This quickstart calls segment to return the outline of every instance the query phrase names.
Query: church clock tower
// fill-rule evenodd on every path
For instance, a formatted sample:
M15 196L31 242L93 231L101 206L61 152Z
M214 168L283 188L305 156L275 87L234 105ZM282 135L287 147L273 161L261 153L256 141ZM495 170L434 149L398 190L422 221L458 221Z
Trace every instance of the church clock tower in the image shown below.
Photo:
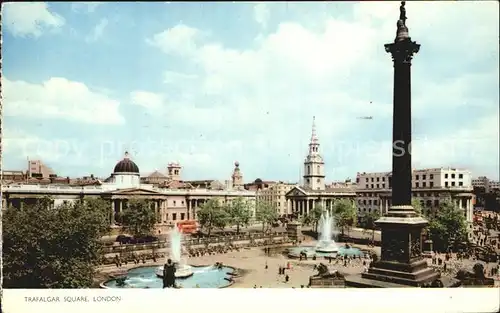
M304 162L304 179L303 183L305 188L313 190L325 190L325 184L324 163L323 159L319 153L319 147L320 145L316 133L315 117L313 117L312 133L311 138L309 145L309 152Z

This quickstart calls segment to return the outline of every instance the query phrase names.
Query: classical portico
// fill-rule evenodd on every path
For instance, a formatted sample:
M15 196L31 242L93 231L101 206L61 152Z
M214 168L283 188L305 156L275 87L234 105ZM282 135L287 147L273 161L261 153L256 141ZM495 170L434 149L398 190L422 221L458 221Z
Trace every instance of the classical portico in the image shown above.
M286 195L287 203L287 210L288 214L295 214L299 216L303 216L309 214L312 209L316 206L320 206L321 208L330 210L334 206L335 202L341 199L349 199L353 202L356 195L355 191L350 189L344 188L326 189L321 191L308 189L304 187L296 186L289 191Z
M122 213L127 206L130 199L142 199L146 200L152 204L158 223L166 222L166 210L167 208L165 204L167 198L165 195L155 191L138 188L131 188L129 189L120 189L104 195L102 196L105 200L109 200L111 203L111 217L110 215L111 224L115 224L117 215Z

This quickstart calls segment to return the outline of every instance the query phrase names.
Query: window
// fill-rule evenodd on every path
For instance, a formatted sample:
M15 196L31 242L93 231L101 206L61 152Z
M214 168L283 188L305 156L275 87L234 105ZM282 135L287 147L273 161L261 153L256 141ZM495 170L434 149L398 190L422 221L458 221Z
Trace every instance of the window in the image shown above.
M422 187L426 188L424 187L426 187L426 182L422 182Z
M458 182L459 186L463 186L463 182L459 182L459 184Z
M382 184L382 188L385 189L385 184Z
M369 185L367 184L365 186L367 190L369 187Z
M463 179L463 174L459 174L459 179Z
M448 178L448 174L445 174L445 178Z
M307 169L307 174L310 174L310 167L308 164Z
M372 200L368 200L368 204L371 205L372 205Z
M431 200L427 200L426 203L426 207L431 207L432 205L432 201Z
M374 182L374 178L372 176L371 181L372 182Z
M173 204L173 206L176 206L176 201L174 199Z
M184 201L181 201L181 205L183 206L184 205Z
M359 178L356 178L356 183L359 183Z
M363 204L366 205L366 200L363 200Z
M446 180L445 185L445 187L448 187L448 182Z
M419 175L416 175L416 180L419 180Z
M376 184L376 188L379 189L379 184Z
M172 213L172 220L174 220L174 222L177 218L177 214L176 213Z
M310 183L310 179L308 177L306 180L307 183Z
M434 184L432 181L429 183L431 188L435 185Z
M422 179L425 180L426 180L426 175L422 175Z
M455 174L451 174L451 178L454 179L455 178Z
M181 220L184 220L185 218L185 213L181 213Z
M369 180L370 179L366 178L366 182L369 182Z
M431 179L433 179L433 174L430 174L429 177Z
M378 200L374 200L373 203L374 205L378 205Z
M415 184L416 188L419 188L419 183L417 181Z
M382 177L382 181L385 181L385 177Z
M374 188L374 184L371 184L371 188Z
M378 178L377 176L376 181L379 182L379 177Z
M455 182L453 182L455 181L451 182L451 186L455 186Z

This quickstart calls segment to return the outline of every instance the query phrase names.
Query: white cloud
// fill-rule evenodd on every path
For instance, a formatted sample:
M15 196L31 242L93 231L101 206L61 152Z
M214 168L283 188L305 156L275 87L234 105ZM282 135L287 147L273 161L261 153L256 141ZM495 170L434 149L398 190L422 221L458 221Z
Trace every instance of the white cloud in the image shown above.
M148 109L153 110L160 108L163 106L164 100L163 96L161 95L150 92L144 91L133 91L135 92L131 92L130 97L131 103L135 105L141 106Z
M96 41L100 38L101 38L104 32L104 31L108 25L108 19L104 18L99 21L99 22L94 28L93 30L86 39L87 42L92 42Z
M202 130L204 134L222 135L223 130L232 130L225 137L245 142L245 148L238 157L221 145L217 155L230 155L225 162L240 158L243 164L253 164L254 158L247 155L258 155L262 158L288 159L298 167L303 160L313 114L318 116L318 130L328 168L350 168L351 174L336 171L340 175L355 175L354 167L360 170L369 165L384 171L391 162L390 145L380 159L361 152L354 158L335 163L334 149L337 142L354 142L358 136L366 144L369 137L381 131L358 123L356 117L371 115L377 120L391 126L392 104L392 69L391 59L382 46L394 39L399 12L397 3L361 3L355 6L354 20L323 15L313 29L296 22L282 22L274 32L261 35L255 47L244 49L229 48L220 42L198 38L198 30L182 24L154 35L149 41L166 53L180 57L199 70L196 89L189 84L179 93L190 99L187 103L172 105L169 111L169 118ZM407 3L409 34L422 45L421 51L415 58L413 69L413 102L417 116L428 117L437 107L457 114L455 118L444 117L442 131L455 134L474 134L481 120L475 119L466 123L459 111L471 105L479 107L484 116L498 114L498 100L487 96L479 99L475 90L489 81L498 80L498 63L487 71L476 71L470 64L474 60L481 60L493 54L498 56L497 3L415 3ZM437 147L449 136L430 132L425 143L431 148L415 157L415 164L444 166L461 163L491 175L498 175L498 165L482 161L486 156L480 153L476 155L456 153L453 157L437 151ZM475 151L488 151L492 147L498 149L498 143L489 139L473 143ZM456 70L458 74L443 74L433 63ZM251 166L251 172L261 172L259 163ZM498 127L488 129L498 140ZM473 149L469 144L459 143L460 149ZM380 141L375 141L370 149L380 149ZM436 75L446 75L446 79L433 80ZM480 127L492 127L494 123L489 122ZM342 179L346 177L329 177L329 179ZM391 133L383 135L390 140ZM299 146L298 138L304 138ZM477 166L481 163L490 165Z
M119 101L112 99L105 95L90 90L85 84L78 82L70 81L64 78L53 77L41 84L34 84L23 81L11 81L4 76L2 79L2 87L3 103L5 111L5 116L22 116L32 118L56 118L92 124L119 124L124 123L124 119L119 110Z
M157 34L155 34L153 38L147 40L148 43L159 48L166 53L172 53L187 54L191 53L195 51L197 47L197 42L200 36L200 31L194 28L187 26L183 24L180 24L174 27Z
M19 3L15 2L3 3L2 16L2 24L12 35L22 37L30 36L37 37L41 36L44 31L57 29L65 24L65 19L56 13L50 11L47 3L43 2L23 2Z
M102 2L74 2L76 3L72 3L71 7L72 11L80 13L80 12L85 13L93 13L97 8L103 4L105 4Z
M270 18L270 11L267 3L261 2L254 5L254 18L257 23L263 28L266 29L267 27L268 22Z

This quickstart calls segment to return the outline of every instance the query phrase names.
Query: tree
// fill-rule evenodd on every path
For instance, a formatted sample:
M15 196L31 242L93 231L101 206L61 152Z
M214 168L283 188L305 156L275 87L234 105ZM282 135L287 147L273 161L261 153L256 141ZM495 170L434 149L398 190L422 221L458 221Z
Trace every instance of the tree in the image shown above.
M266 229L266 226L272 225L272 224L278 217L275 206L267 202L263 201L259 201L257 204L256 211L256 220L262 223L262 229L263 233Z
M355 225L356 221L357 211L356 213L356 208L354 204L351 200L347 199L342 199L335 202L333 208L333 212L336 222L336 226L341 228L342 235L344 235L344 230L346 229L348 230Z
M445 251L449 248L450 244L459 244L467 239L467 231L466 220L462 210L457 207L452 201L445 201L441 203L438 211L434 217L430 219L428 229L435 248L438 251Z
M154 210L152 207L152 202L145 199L134 198L134 199L129 200L126 207L123 211L121 218L124 227L131 232L134 236L138 237L150 235L153 233L156 222L156 215Z
M412 206L416 213L421 216L424 215L424 211L422 207L421 203L418 199L412 198L411 203Z
M374 239L375 231L377 227L375 223L380 217L380 215L378 211L371 211L373 212L369 212L363 216L363 222L365 227L372 230L372 237L371 241L373 245L374 243Z
M219 228L222 226L222 228L226 225L227 221L227 216L226 212L220 203L219 199L210 199L202 204L197 214L198 221L201 227L207 231L209 238L214 227Z
M102 252L101 237L109 232L109 221L111 204L101 200L93 200L64 203L53 209L51 198L43 198L33 204L25 204L22 210L8 208L3 216L3 283L5 288L90 288L93 284L95 269L99 262Z
M240 227L248 226L249 223L252 216L252 213L248 202L241 197L238 197L226 206L226 210L229 224L236 226L236 232L238 235L240 231Z
M324 209L321 204L316 204L313 208L309 213L310 219L314 226L315 233L316 232L318 231L318 224L322 214L323 214Z

